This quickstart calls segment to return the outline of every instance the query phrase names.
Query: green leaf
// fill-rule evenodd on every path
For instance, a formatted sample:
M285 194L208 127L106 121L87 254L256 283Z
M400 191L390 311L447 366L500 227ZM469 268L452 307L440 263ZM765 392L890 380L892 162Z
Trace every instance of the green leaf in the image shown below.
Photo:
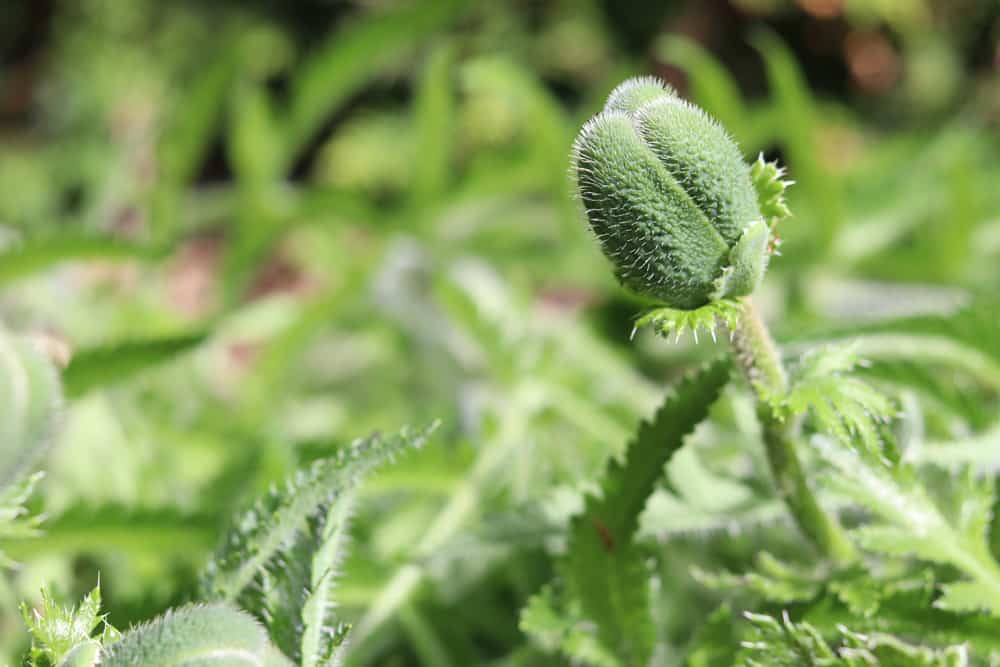
M812 349L803 355L793 373L792 388L774 404L775 409L787 419L808 412L814 421L818 431L829 433L847 444L857 438L873 456L881 455L879 426L895 413L891 401L862 380L847 374L861 363L852 345Z
M351 503L346 497L342 502L332 504L326 518L322 533L317 535L312 557L306 596L301 609L302 625L300 654L302 667L320 667L337 663L338 653L346 638L349 627L337 621L333 599L333 591L339 567L346 551Z
M772 616L747 613L746 618L754 626L750 637L742 644L744 648L739 655L737 664L741 667L959 667L969 664L968 648L963 645L936 649L911 645L894 636L883 633L860 634L842 626L838 628L838 645L832 647L815 627L805 622L793 622L786 613L780 621Z
M712 573L696 568L692 572L695 578L704 585L717 591L730 593L739 589L746 589L758 595L765 600L780 604L807 601L815 597L819 591L821 582L815 574L803 571L781 562L767 552L762 552L756 558L756 570L740 575L735 575L728 572Z
M152 260L158 258L162 253L155 248L114 238L74 233L62 233L55 235L28 239L11 248L0 251L0 287L17 280L49 269L56 265L71 261L103 261Z
M0 489L18 479L32 467L45 453L51 441L62 405L62 392L56 372L49 360L26 340L8 335L0 328Z
M12 539L30 539L36 537L39 533L39 526L44 518L38 515L30 515L25 505L28 499L32 494L39 480L43 477L43 473L38 472L32 475L25 476L15 482L0 489L0 567L12 567L16 565L16 561L10 558L4 551L8 541Z
M341 104L378 73L397 63L419 43L439 30L458 15L466 5L456 0L447 0L430 4L421 3L361 19L346 29L339 29L301 66L292 82L291 101L287 119L285 165L291 164L302 148L313 136L323 121Z
M62 376L67 395L72 398L78 398L93 390L121 381L159 364L164 363L198 346L209 337L205 330L147 339L123 341L103 346L84 349L75 352L68 365L63 371Z
M410 449L421 446L437 424L416 432L404 430L389 439L376 435L355 442L332 458L320 460L293 475L282 488L273 490L239 518L202 575L201 588L204 598L238 603L265 623L275 644L288 655L307 665L327 664L334 658L347 630L334 620L330 596L337 567L342 558L349 508L349 494L373 468Z
M933 499L911 468L903 464L861 455L839 441L818 437L813 439L820 454L836 471L827 483L830 487L857 502L877 516L881 522L858 527L853 533L863 548L892 556L914 556L930 562L952 565L982 589L979 599L983 608L1000 617L1000 567L992 556L987 541L987 532L994 500L992 480L978 477L968 470L956 476L948 486L950 493L948 497Z
M455 143L455 45L446 42L434 49L427 59L418 84L414 105L414 128L416 136L416 153L420 161L420 167L414 173L413 198L419 204L427 204L445 193L451 173L452 148Z
M642 664L651 656L654 634L649 604L649 577L641 549L634 539L640 515L663 473L664 465L682 445L685 437L707 414L729 377L729 364L719 360L685 379L664 402L652 420L641 425L637 434L626 450L624 461L611 460L601 484L601 495L587 497L584 512L571 523L567 556L559 568L569 590L580 603L583 616L597 624L598 636L605 649L619 656L625 664Z
M579 612L573 613L565 609L560 609L556 593L551 586L545 586L536 594L532 596L521 613L519 624L520 629L527 634L540 646L549 653L560 651L576 663L601 667L618 667L619 661L601 645L593 635L584 629L584 621L579 616Z
M191 665L209 665L221 667L290 667L293 663L270 646L265 630L250 615L224 604L189 605L189 606L171 610L156 619L133 628L108 650L101 662L102 667L181 667Z

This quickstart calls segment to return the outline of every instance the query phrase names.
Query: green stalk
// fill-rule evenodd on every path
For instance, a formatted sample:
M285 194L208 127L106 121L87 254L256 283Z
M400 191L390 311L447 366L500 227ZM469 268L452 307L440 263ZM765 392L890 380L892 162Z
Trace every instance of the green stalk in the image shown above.
M786 504L800 530L827 556L836 562L847 563L856 557L855 549L835 515L827 512L821 507L807 479L796 449L794 424L775 415L767 397L783 396L788 390L788 377L773 339L750 298L743 299L743 311L733 337L733 346L736 359L754 390L757 400L757 412L769 465L779 494Z

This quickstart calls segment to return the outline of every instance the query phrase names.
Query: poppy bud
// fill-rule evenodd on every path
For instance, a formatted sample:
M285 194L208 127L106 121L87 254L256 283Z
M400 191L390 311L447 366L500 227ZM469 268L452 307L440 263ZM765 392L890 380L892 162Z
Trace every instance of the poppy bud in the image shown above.
M627 80L612 92L603 111L585 124L574 145L572 159L578 189L591 226L621 283L627 288L677 309L693 309L719 299L748 295L755 289L765 271L768 255L769 229L761 214L749 168L734 141L721 126L699 108L683 100L659 80L645 77Z

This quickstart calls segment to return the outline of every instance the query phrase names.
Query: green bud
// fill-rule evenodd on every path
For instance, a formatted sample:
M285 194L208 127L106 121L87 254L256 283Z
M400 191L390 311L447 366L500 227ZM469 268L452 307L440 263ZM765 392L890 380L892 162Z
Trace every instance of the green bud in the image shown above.
M100 665L108 667L291 667L292 662L271 646L265 629L250 615L223 604L188 605L172 610L148 623L133 628L116 643L111 645Z
M677 309L693 309L719 299L748 295L756 288L767 266L769 231L762 216L749 170L736 144L723 128L699 108L683 100L657 79L645 77L628 80L613 90L603 111L584 125L573 147L573 170L589 222L620 282L627 288Z

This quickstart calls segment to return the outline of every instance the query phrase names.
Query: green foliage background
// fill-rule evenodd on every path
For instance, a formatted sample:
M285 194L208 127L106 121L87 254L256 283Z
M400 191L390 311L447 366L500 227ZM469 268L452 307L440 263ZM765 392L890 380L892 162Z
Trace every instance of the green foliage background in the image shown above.
M916 464L994 472L1000 465L1000 307L1000 7L990 1L785 2L405 1L267 3L82 0L5 5L0 30L0 319L6 329L41 339L56 358L68 353L61 423L28 508L47 517L38 528L2 537L1 554L19 563L0 580L0 662L18 663L29 644L18 601L40 606L43 583L67 603L83 598L100 576L103 609L121 630L195 597L201 571L236 512L303 465L337 452L361 434L442 420L429 445L382 468L355 492L349 551L336 587L337 617L352 623L349 665L560 664L554 649L575 638L546 600L537 597L558 570L571 573L588 554L562 561L572 523L603 469L685 369L718 355L726 341L670 343L630 329L645 305L619 289L588 232L566 176L571 139L616 83L635 73L661 74L723 123L751 160L761 151L788 166L792 212L758 300L788 347L854 339L865 377L897 398L910 436L907 456ZM772 493L748 400L729 388L669 466L638 527L651 561L627 555L651 572L657 658L673 665L694 645L691 664L714 665L711 646L738 648L739 632L716 608L752 609L725 573L751 570L764 548L801 568L815 563ZM804 605L813 624L833 633L843 610L805 603L820 594L806 584L786 601ZM998 651L998 633L963 626L953 636L982 638L982 651ZM760 634L808 636L801 625L758 622ZM530 598L536 631L529 638L518 625Z

